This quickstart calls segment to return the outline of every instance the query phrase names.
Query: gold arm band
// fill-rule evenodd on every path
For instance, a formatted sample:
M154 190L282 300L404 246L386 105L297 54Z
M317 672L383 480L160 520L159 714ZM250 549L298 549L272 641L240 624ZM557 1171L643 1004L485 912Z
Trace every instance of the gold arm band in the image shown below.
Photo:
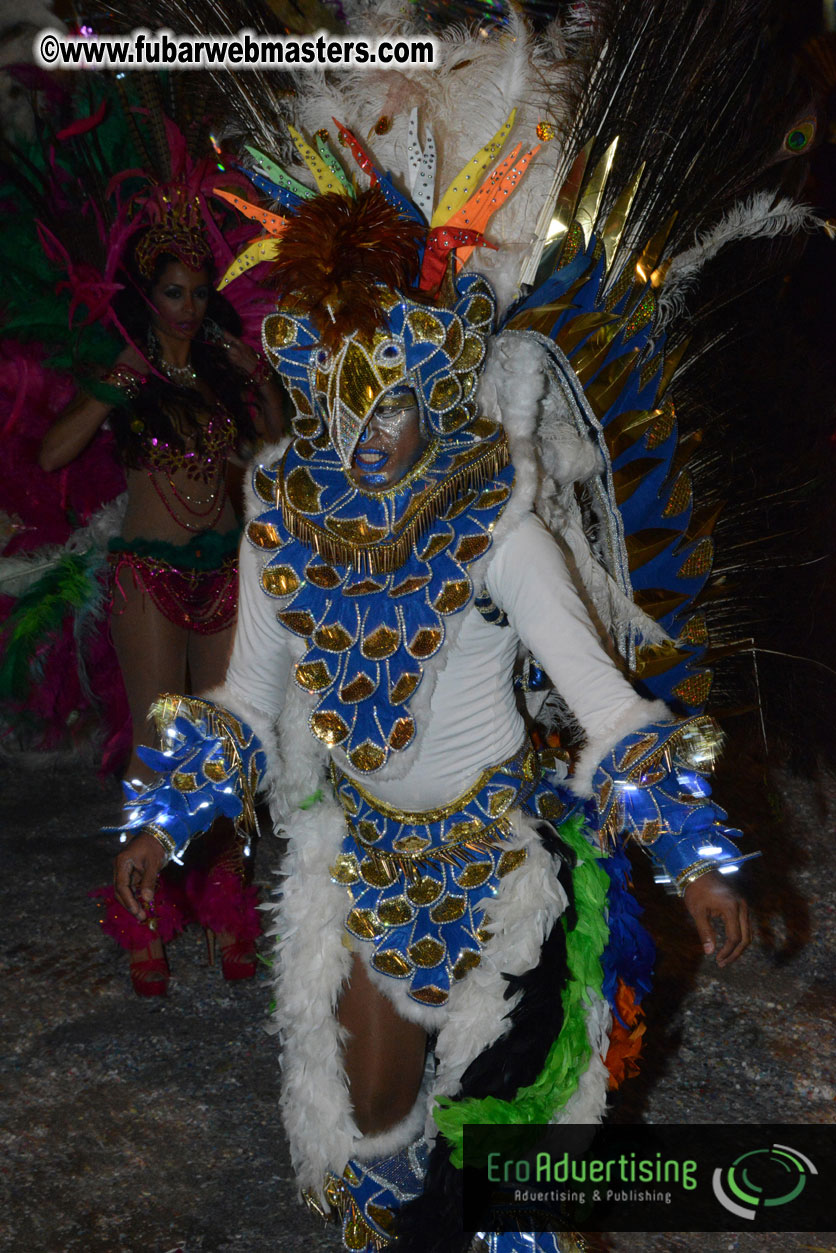
M680 896L684 895L684 891L687 886L710 871L717 869L716 863L703 861L698 861L687 867L676 876L674 883L677 892Z
M156 824L151 823L147 823L142 829L150 833L162 846L166 853L167 860L173 857L177 852L177 847L175 842L171 836Z

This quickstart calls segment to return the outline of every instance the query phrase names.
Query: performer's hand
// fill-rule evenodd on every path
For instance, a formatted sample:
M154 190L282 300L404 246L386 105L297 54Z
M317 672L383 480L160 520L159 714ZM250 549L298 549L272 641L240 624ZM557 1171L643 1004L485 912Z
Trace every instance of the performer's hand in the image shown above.
M259 354L240 339L229 332L224 330L223 337L223 346L232 365L248 376L252 374L259 362Z
M717 935L711 919L721 918L725 931L725 942L716 956L717 967L724 967L737 959L749 944L751 938L747 903L728 884L719 873L713 871L703 875L687 886L684 893L684 903L695 923L706 955L715 953L717 946Z
M148 832L142 832L133 839L114 860L114 884L116 899L140 922L145 922L147 917L146 908L153 900L157 878L165 857L165 852L159 841Z

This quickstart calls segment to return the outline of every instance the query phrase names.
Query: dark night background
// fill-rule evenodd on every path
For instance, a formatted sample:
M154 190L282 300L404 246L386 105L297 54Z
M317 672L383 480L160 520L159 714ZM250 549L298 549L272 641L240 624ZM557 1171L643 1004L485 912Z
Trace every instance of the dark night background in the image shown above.
M0 1252L19 1253L336 1253L340 1241L299 1205L278 1113L276 1043L263 1029L271 994L268 964L247 986L224 985L217 970L207 970L200 936L187 935L171 946L172 986L168 999L155 1004L131 997L124 956L102 940L88 889L106 878L114 841L100 832L119 807L117 784L100 784L91 765L0 759L4 819L0 832L0 997ZM744 875L755 918L755 941L743 961L722 972L702 956L682 908L656 890L646 865L636 865L637 890L660 953L656 987L647 1004L649 1031L641 1074L623 1088L613 1114L623 1122L832 1122L836 1085L834 1058L836 894L832 871L836 809L833 624L836 613L836 463L836 243L823 232L772 255L775 269L740 302L738 339L708 381L704 416L710 423L716 403L738 415L746 440L758 440L754 462L741 455L740 494L778 535L767 560L738 576L753 608L759 655L743 652L720 668L717 702L731 740L721 767L717 794L763 856ZM820 138L807 163L793 167L794 188L826 217L836 218L836 33L813 54L804 47L823 30L819 0L786 0L786 47L798 50L820 110ZM639 1233L613 1237L612 1253L835 1253L836 1234ZM280 866L280 842L264 839L256 871L265 896ZM59 13L105 28L108 8L58 2ZM461 17L469 8L456 3L436 10ZM755 704L759 686L764 724Z

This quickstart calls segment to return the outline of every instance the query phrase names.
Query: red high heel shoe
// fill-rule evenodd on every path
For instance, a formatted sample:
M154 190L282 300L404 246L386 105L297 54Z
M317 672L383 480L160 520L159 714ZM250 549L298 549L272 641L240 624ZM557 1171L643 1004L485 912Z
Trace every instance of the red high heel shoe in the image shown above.
M224 979L228 981L236 981L254 977L257 969L257 957L252 939L238 938L228 932L215 932L207 928L205 932L210 966L214 966L216 947L220 949L221 968Z
M105 915L100 919L103 932L111 937L130 954L130 974L133 990L139 997L167 996L169 970L164 948L185 926L182 896L163 876L159 881L154 901L152 923L140 923L117 901L112 887L97 889L89 894L105 903Z
M166 996L170 975L168 964L161 943L157 939L143 949L130 949L130 974L132 986L135 994L141 997ZM153 956L153 951L159 946L160 956Z
M241 841L236 837L225 848L205 875L191 875L188 888L195 912L205 931L210 965L214 965L216 943L220 951L222 972L225 979L231 981L253 978L258 968L255 941L261 930L257 908L258 888L246 883Z

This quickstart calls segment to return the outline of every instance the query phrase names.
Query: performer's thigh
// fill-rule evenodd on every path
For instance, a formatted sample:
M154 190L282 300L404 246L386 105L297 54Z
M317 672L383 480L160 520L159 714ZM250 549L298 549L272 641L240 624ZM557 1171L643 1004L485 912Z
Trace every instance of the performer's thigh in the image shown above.
M223 682L230 658L235 632L234 623L226 629L209 634L190 633L188 645L188 662L190 689L192 693L198 695Z
M156 737L152 724L148 720L148 710L155 699L163 692L183 692L185 684L188 632L165 617L155 605L138 580L123 570L119 586L114 591L110 622L110 630L124 682L132 720L134 748L138 744L155 745ZM130 777L145 777L149 772L139 761L134 750L129 768Z
M361 958L354 954L350 980L343 991L338 1008L338 1021L349 1033L344 1047L345 1063L353 1109L358 1128L365 1134L374 1134L391 1128L411 1111L419 1091L425 1065L426 1035L423 1028L402 1018L390 1002L374 985Z

